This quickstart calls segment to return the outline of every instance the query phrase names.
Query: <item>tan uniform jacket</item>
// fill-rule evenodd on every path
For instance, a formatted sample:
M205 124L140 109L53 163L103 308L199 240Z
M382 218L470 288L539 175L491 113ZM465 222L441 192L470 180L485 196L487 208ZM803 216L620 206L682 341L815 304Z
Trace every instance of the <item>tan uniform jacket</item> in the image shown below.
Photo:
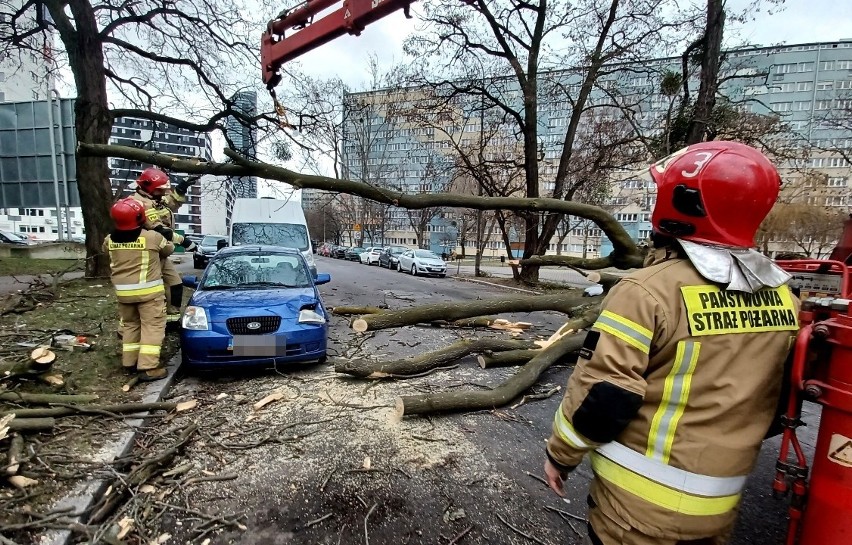
M115 287L118 300L124 303L146 302L159 297L164 297L164 288L161 265L161 259L166 257L174 251L174 245L157 232L142 229L136 241L124 243L114 242L108 234L104 243L104 251L110 253L111 281Z
M719 535L733 523L742 488L754 464L763 439L775 415L786 358L798 328L798 302L786 285L776 289L765 288L754 295L723 291L700 276L688 260L679 258L672 248L654 249L648 266L623 278L605 299L602 314L590 332L555 418L547 452L555 462L572 468L589 452L596 479L591 495L606 515L650 536L688 540Z
M159 202L141 191L137 190L130 197L143 204L145 211L146 221L144 225L145 229L152 230L159 226L162 226L173 230L175 225L174 214L187 199L183 196L179 195L176 191L172 190L162 198ZM183 241L184 237L175 232L172 239L173 244L180 245Z

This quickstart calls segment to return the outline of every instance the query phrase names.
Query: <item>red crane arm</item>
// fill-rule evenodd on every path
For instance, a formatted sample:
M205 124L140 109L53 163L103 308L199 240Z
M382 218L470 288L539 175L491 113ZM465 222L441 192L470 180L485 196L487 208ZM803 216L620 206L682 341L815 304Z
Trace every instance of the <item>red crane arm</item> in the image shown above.
M340 3L340 0L307 0L304 4L288 12L269 22L266 32L262 35L261 48L262 78L268 89L272 90L280 81L279 69L286 62L346 34L359 35L366 26L400 9L404 9L407 17L411 0L343 0L340 8L314 22L313 17L319 13ZM288 36L284 35L287 30L295 30Z

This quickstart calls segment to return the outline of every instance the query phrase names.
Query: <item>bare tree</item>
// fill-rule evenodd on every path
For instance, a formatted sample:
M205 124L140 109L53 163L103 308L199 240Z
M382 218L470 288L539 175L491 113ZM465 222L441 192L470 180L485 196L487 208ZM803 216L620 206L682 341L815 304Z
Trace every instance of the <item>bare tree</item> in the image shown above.
M52 33L56 32L62 47L54 56L59 66L67 64L73 76L77 94L75 105L75 128L78 139L85 142L107 144L114 119L127 116L137 117L201 132L224 128L224 122L229 116L250 124L264 119L277 124L274 116L248 116L233 107L232 95L242 87L244 67L257 65L256 43L243 39L262 27L262 14L255 20L247 18L259 11L246 9L238 0L219 2L160 2L156 0L129 2L110 0L95 3L88 0L25 0L22 4L2 0L0 10L9 15L0 21L0 49L27 50L41 54ZM108 274L108 262L100 253L101 242L110 228L109 210L113 197L106 158L78 155L76 171L87 240L87 276ZM170 112L177 116L189 115L202 121L189 122L162 112Z

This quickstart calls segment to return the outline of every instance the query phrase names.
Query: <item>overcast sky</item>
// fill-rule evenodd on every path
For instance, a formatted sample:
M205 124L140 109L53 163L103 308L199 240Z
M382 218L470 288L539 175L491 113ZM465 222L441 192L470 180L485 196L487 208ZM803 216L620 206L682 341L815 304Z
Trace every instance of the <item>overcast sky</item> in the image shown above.
M755 15L757 19L737 28L726 28L726 33L736 32L734 39L738 45L744 42L753 44L768 45L838 40L852 37L852 3L848 0L786 0L782 9L775 13L769 14L764 11ZM401 12L397 12L365 28L360 37L344 36L301 57L301 65L307 73L317 76L327 77L338 76L355 87L367 80L367 69L369 55L376 55L382 65L389 65L396 61L403 60L402 43L406 36L415 30L415 20L406 20ZM751 0L728 0L733 9L742 9L751 4Z

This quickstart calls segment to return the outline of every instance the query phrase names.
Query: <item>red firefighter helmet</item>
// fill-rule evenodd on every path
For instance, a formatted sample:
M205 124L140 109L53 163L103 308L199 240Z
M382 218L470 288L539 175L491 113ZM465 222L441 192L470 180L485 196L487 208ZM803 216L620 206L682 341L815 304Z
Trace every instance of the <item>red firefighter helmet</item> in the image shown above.
M167 174L161 170L155 167L149 167L144 170L136 181L138 187L147 193L151 194L156 189L170 184L169 178Z
M143 204L131 198L126 198L116 202L111 208L111 216L118 230L128 231L140 228L145 222L145 210Z
M692 241L748 248L755 246L754 235L774 204L779 193L781 181L777 170L767 157L754 148L740 143L727 141L710 141L689 146L651 165L650 174L657 186L657 200L651 219L652 227L661 234Z

